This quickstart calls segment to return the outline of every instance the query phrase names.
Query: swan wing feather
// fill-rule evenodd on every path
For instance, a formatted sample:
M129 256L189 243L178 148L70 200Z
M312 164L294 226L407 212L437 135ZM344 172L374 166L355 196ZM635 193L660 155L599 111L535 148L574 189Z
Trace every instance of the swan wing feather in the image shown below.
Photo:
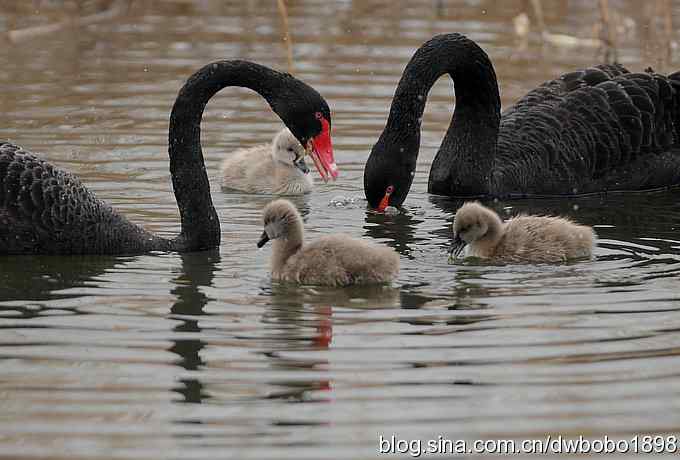
M602 65L566 74L559 78L545 83L530 92L502 114L496 157L492 178L498 188L521 191L527 193L585 193L597 188L602 189L599 179L604 177L612 188L628 183L632 186L649 185L642 183L655 180L651 171L645 174L636 165L653 163L658 160L649 157L665 154L678 146L678 125L680 121L680 78L674 79L650 72L632 74L620 65Z
M113 210L110 206L96 198L93 192L87 189L76 176L64 171L11 143L0 142L0 253L62 253L73 254L89 252L99 247L101 253L124 251L143 231Z

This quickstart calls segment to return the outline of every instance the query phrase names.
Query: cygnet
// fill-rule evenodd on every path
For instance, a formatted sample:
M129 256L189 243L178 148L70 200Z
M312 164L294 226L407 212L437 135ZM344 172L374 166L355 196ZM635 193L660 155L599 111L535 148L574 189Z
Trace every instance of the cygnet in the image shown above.
M313 188L313 182L307 165L304 160L305 149L287 128L277 133L271 144L264 144L244 149L239 149L232 155L224 160L221 167L222 173L222 188L258 194L295 195L309 193Z
M263 212L264 231L257 245L262 248L269 240L273 240L273 249L271 261L272 278L276 280L305 284L340 286L359 284L384 283L391 282L399 273L399 256L393 249L366 241L339 234L324 236L309 244L303 244L303 226L302 219L296 208L288 200L280 199L267 204Z
M451 260L460 256L481 258L504 263L562 263L569 260L591 258L596 244L596 235L591 227L579 225L566 218L542 216L520 215L503 222L494 211L476 202L468 202L458 209L453 224L454 241L451 251Z

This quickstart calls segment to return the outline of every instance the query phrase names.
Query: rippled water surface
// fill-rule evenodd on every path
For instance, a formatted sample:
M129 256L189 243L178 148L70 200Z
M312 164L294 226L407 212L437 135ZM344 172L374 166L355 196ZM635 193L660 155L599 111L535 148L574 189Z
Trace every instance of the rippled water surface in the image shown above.
M296 75L318 88L332 107L334 145L342 176L332 186L319 183L313 195L295 200L306 219L307 238L338 231L388 244L401 253L402 273L392 286L339 289L286 286L271 282L267 268L271 248L256 250L260 211L270 198L221 192L217 168L223 155L240 146L267 142L280 125L263 100L249 91L226 89L210 102L203 123L203 145L222 228L220 251L184 255L158 254L130 257L0 257L0 458L181 459L373 458L378 455L378 436L412 439L525 439L548 435L629 437L637 433L679 433L680 422L680 193L490 203L505 217L521 212L562 213L595 227L601 239L596 260L561 266L512 266L446 265L450 223L459 202L426 194L428 168L454 108L450 80L442 78L432 90L425 115L419 170L402 215L384 216L367 213L362 190L363 164L385 121L390 100L403 67L418 45L436 33L455 31L468 34L484 47L495 63L505 106L541 82L563 72L603 61L604 52L585 41L542 41L534 20L525 44L514 33L513 20L531 2L457 1L289 1L289 19ZM181 83L199 66L216 59L241 57L284 70L287 66L281 18L274 1L133 2L129 11L110 20L4 43L0 48L0 138L7 138L78 174L87 185L135 221L167 237L179 232L178 215L169 180L166 143L168 114ZM663 2L612 1L618 60L638 71L650 64L663 71L680 68L675 45L665 47ZM595 1L544 1L545 22L551 36L596 37L601 26ZM64 20L61 2L0 2L0 40L7 32ZM95 14L96 2L84 3L82 15ZM670 5L677 20L680 3ZM344 196L345 206L331 205Z

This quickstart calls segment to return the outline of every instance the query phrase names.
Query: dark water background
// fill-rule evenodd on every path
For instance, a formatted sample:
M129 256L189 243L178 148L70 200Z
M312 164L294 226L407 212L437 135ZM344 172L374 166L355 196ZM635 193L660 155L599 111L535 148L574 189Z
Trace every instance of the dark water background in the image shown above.
M419 169L403 215L389 217L367 214L362 191L363 164L383 125L401 71L416 47L436 33L462 31L481 44L494 61L505 106L544 80L570 70L604 61L606 52L590 42L602 34L601 16L595 1L542 1L547 32L543 41L529 1L290 1L288 5L296 75L316 87L332 105L335 154L342 172L337 184L318 184L315 194L295 200L305 215L308 238L339 231L389 244L401 253L402 273L393 286L345 289L295 288L270 282L267 269L270 248L256 250L260 211L270 198L220 192L218 167L222 156L240 146L268 142L280 125L263 100L249 91L226 89L210 102L203 123L203 145L223 233L220 251L189 255L157 254L132 257L0 257L0 458L181 459L374 458L379 435L415 439L535 438L550 434L629 437L637 433L677 433L680 429L680 193L492 203L506 217L522 211L565 214L597 228L601 244L595 261L561 266L448 266L446 260L451 218L460 202L426 195L428 168L453 110L451 82L443 77L432 90L425 113ZM0 137L9 139L78 174L86 184L136 222L168 237L179 231L178 215L167 172L167 119L178 88L193 71L211 60L240 57L285 70L287 64L281 17L274 1L177 1L139 1L112 20L10 42L5 32L59 22L70 3L0 1ZM680 2L609 1L616 58L632 69L678 70L676 32L666 28L665 13L679 22ZM525 10L533 25L525 42L516 35L512 20ZM82 16L102 11L96 2L84 2ZM331 205L341 197L356 199L344 206Z

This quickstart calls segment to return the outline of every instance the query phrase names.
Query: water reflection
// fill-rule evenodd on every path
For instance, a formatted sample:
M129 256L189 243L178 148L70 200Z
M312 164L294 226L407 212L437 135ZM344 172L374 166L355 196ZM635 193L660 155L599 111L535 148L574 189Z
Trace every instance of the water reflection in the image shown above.
M313 303L308 302L311 294L313 298L313 288L299 289L294 285L275 282L271 289L271 303L263 315L262 323L274 327L274 333L268 336L272 348L261 352L267 358L272 369L289 370L302 370L321 375L326 374L329 363L326 358L295 359L286 357L285 351L315 350L319 352L329 349L333 339L333 305L324 303L329 299L316 298ZM299 381L280 382L285 389L270 393L269 398L304 401L308 392L315 391L329 391L332 383L330 379L321 377ZM317 400L326 399L317 395Z
M156 254L130 258L0 258L0 359L4 367L0 379L0 457L7 458L235 458L375 458L378 434L401 433L405 439L426 439L454 432L460 438L530 438L552 433L591 435L678 432L677 398L680 337L680 208L677 191L656 195L487 202L505 218L521 212L566 215L596 228L600 238L596 261L556 266L447 265L451 218L461 202L426 194L428 168L452 116L451 80L443 77L431 90L424 117L418 170L403 215L367 214L361 201L340 208L327 205L338 195L363 198L361 167L384 124L396 84L415 48L436 33L462 32L477 40L491 56L499 79L504 107L555 75L601 62L603 50L544 41L531 8L541 2L547 32L592 40L602 15L591 1L349 1L287 1L296 75L312 85L327 98L333 114L333 144L342 174L335 184L318 183L312 195L292 199L304 217L307 240L338 231L391 246L401 254L401 275L393 285L345 288L299 287L272 282L268 273L269 249L255 250L261 227L261 209L273 198L220 191L218 166L226 151L271 140L281 123L259 97L247 91L226 91L208 104L202 126L203 146L223 233L221 251L194 255ZM136 222L169 237L178 231L177 211L168 177L167 124L171 105L184 78L207 61L240 57L285 70L286 48L276 2L255 0L244 2L133 2L130 13L114 20L0 48L0 136L21 144L79 175L82 181ZM680 2L609 2L619 59L637 72L652 64L659 71L677 69L661 10L668 7L677 19ZM0 32L48 23L67 2L2 2ZM525 49L519 54L512 20L524 11L531 21ZM81 2L86 14L107 2Z
M83 256L68 257L52 256L28 256L6 256L0 257L0 301L10 301L19 300L31 302L37 302L57 298L75 297L75 295L64 291L74 288L96 284L97 278L108 270L126 263L131 257L123 257L107 256L103 257ZM36 310L27 310L23 312L29 316L36 314Z
M364 230L364 235L369 238L381 240L388 240L384 243L393 248L401 255L410 259L414 258L413 251L413 246L423 240L416 237L416 228L423 220L410 213L408 209L403 209L399 214L393 215L388 215L368 210L366 212Z
M202 288L211 287L220 262L219 250L218 249L197 253L181 254L181 273L171 282L175 285L170 292L178 298L170 310L174 318L182 320L173 330L180 336L189 338L175 339L170 351L179 355L180 359L178 365L190 372L198 370L205 364L201 358L201 352L205 347L204 341L200 339L201 328L198 323L205 314L204 309L210 300ZM209 396L203 393L203 386L198 379L185 379L180 380L183 387L176 390L184 397L184 401L188 403L200 403Z

